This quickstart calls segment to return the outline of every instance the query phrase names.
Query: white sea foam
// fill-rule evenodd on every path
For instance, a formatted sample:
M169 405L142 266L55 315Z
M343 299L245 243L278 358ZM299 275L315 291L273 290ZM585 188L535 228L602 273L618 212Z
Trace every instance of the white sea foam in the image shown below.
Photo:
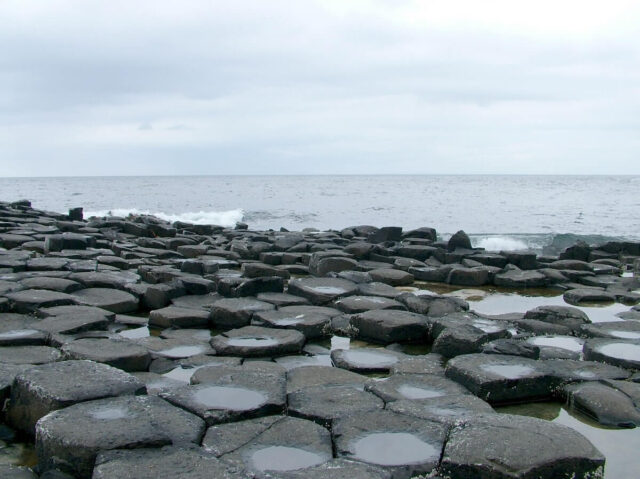
M488 237L482 238L477 241L476 247L481 247L488 251L506 251L525 250L530 247L528 244L521 240L515 238L502 236L497 236L493 237Z
M152 215L156 217L170 222L179 221L195 224L211 224L223 226L234 226L237 222L242 221L244 214L243 209L237 209L225 211L208 211L188 212L173 214L143 210L135 208L116 208L109 210L88 211L84 213L84 217L88 218L92 216L100 217L109 216L116 216L125 217L130 214L143 215Z

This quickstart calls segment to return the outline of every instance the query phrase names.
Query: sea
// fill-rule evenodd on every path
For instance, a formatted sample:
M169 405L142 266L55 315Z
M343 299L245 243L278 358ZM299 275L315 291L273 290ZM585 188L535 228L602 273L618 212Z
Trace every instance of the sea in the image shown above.
M401 226L406 230L426 226L435 228L442 240L459 230L467 232L475 246L497 251L529 248L552 253L580 239L592 244L615 239L640 240L640 176L471 175L274 176L148 176L0 178L0 201L29 199L36 208L64 213L73 207L83 207L85 217L110 215L151 214L166 220L232 226L237 222L245 222L253 229L340 229L353 225Z

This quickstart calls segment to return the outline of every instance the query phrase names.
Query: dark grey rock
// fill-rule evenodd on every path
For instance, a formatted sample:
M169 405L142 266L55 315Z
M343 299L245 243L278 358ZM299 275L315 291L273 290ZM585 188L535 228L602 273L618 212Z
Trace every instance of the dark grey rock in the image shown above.
M151 361L151 356L146 348L127 340L119 340L95 338L87 338L73 341L62 346L61 350L65 356L71 359L85 359L102 363L130 372L137 371L146 371Z
M196 446L167 446L157 449L113 450L100 453L97 457L92 479L113 479L118 478L157 479L161 477L187 479L243 479L247 478L246 472L219 460L211 454Z
M603 362L628 369L640 369L640 341L617 339L601 339L589 339L585 341L583 352L585 359L590 360Z
M336 386L321 385L297 390L292 392L287 395L289 415L314 421L323 426L330 427L333 421L342 417L348 417L359 412L375 410L381 410L384 406L384 402L375 395L356 388L352 385Z
M469 236L462 230L461 230L452 235L447 244L448 251L453 251L457 248L470 249L472 248L471 242Z
M640 340L640 322L636 321L614 321L608 322L583 325L581 329L583 333L590 337L597 337L613 339L623 339Z
M385 297L390 299L394 299L401 294L401 291L391 286L384 283L370 281L368 282L362 282L357 285L358 290L357 294L365 296L376 296Z
M130 271L87 271L85 272L77 272L70 274L68 279L79 282L87 288L110 288L123 290L129 285L137 283L140 279L140 275Z
M285 329L276 329L253 326L247 326L242 328L232 330L213 337L210 342L211 346L219 355L230 356L250 357L279 356L295 353L299 353L305 341L305 336L297 330Z
M328 315L321 313L290 313L280 310L275 311L272 310L268 311L259 311L253 314L252 324L259 326L264 326L273 328L294 329L299 331L304 334L307 339L312 339L327 335L330 327L331 319Z
M520 339L497 339L483 344L481 352L487 354L499 354L515 356L519 356L532 359L539 359L540 355L540 348Z
M226 329L242 327L249 324L254 313L260 311L268 311L276 309L273 304L250 298L230 298L220 300L215 303L211 312L211 318L216 328Z
M0 363L15 364L43 364L61 360L61 354L58 349L46 346L7 346L5 347L0 347Z
M515 357L504 355L476 354L471 354L455 357L448 362L446 369L446 376L462 385L482 399L492 403L519 402L552 397L553 389L559 385L558 379L552 376L541 362L521 357Z
M341 368L360 373L388 373L393 366L399 363L403 359L407 356L388 349L376 348L357 348L355 349L336 349L331 352L331 359L336 367Z
M566 291L563 295L564 300L569 304L578 305L582 303L590 303L613 302L617 299L614 294L605 291L588 288L583 289L573 289Z
M305 366L288 371L287 376L287 393L290 393L305 389L321 386L325 387L344 386L351 386L357 389L363 389L365 382L370 378L341 368L322 366Z
M199 383L170 390L160 393L160 397L181 408L189 411L203 418L208 425L217 424L273 414L283 413L286 404L285 385L284 375L280 377L273 375L264 374L260 371L252 372L239 367L216 366L199 369L191 379Z
M480 352L482 345L490 340L490 336L481 330L469 324L467 325L458 325L454 327L447 327L441 333L437 335L432 347L432 351L441 355L447 358L451 358L460 355Z
M409 311L431 317L441 317L453 313L466 311L470 308L467 302L458 298L435 295L418 295L411 293L404 293L396 298L397 300L405 305Z
M447 427L438 423L400 414L390 411L374 411L372 412L356 413L335 421L332 429L337 457L344 457L379 466L389 470L394 478L405 478L431 473L438 465L446 437Z
M51 413L41 419L36 426L36 449L39 459L40 468L44 471L58 467L74 474L80 479L87 479L91 476L96 457L100 452L122 448L132 449L148 447L156 447L173 444L199 443L204 431L204 421L193 414L175 407L163 400L152 396L123 396L79 403Z
M450 433L441 462L441 475L453 479L466 479L472 477L481 477L489 479L508 479L525 478L558 479L602 477L605 458L588 440L572 429L536 418L503 414L471 416L465 423L455 427Z
M103 309L116 313L126 313L135 312L138 308L138 299L129 293L122 291L109 288L87 288L74 293L73 297L78 304L97 307Z
M522 270L512 270L500 274L496 274L493 281L496 286L500 286L512 288L532 288L543 287L547 285L549 280L546 275L536 271Z
M567 397L567 401L570 408L591 417L601 424L607 426L634 428L640 424L640 412L635 406L632 400L624 393L601 383L590 381L590 382L566 385L563 389L563 394Z
M261 301L267 302L273 304L277 307L282 307L294 305L307 305L310 303L307 299L296 296L291 294L285 293L279 293L268 292L264 293L259 293L256 298Z
M552 306L540 306L526 312L524 318L536 320L568 328L573 331L579 331L582 326L591 322L586 314L581 310L577 308L568 306Z
M186 295L186 290L182 282L178 280L174 280L168 283L153 284L147 288L144 293L144 302L148 309L159 309L165 307L174 299Z
M368 271L369 274L374 282L378 282L390 285L391 286L405 286L410 285L414 282L414 277L411 273L397 269L387 268L379 268Z
M357 285L353 282L342 279L332 278L305 278L303 279L293 279L289 281L288 290L289 293L306 298L314 305L321 305L326 304L336 299L357 293Z
M194 309L204 309L202 310L210 311L214 304L218 301L222 299L222 297L216 293L208 293L210 294L196 295L192 295L182 296L171 299L171 305L181 308Z
M350 296L335 301L334 304L338 309L348 314L362 313L371 310L386 310L391 309L402 310L406 309L404 305L395 300L379 296Z
M115 368L90 361L63 361L34 367L17 375L11 391L11 396L7 411L7 421L14 427L33 436L36 422L50 412L80 402L114 396L139 394L145 392L144 384L134 377Z
M444 357L438 354L432 353L424 355L408 355L390 367L390 374L419 374L444 375Z
M493 408L486 402L470 394L454 394L422 399L404 399L392 402L386 405L386 409L400 414L417 417L423 419L438 422L452 426L458 421L474 415L484 413L486 414L494 412Z
M446 378L434 375L416 374L397 374L383 380L372 379L365 384L365 390L371 392L381 398L387 403L394 401L407 399L414 400L439 397L444 396L469 394L469 391L457 383Z
M451 270L446 280L447 284L467 286L480 286L489 283L489 270L484 267L470 267L466 268L455 268Z
M594 381L612 379L625 379L629 377L630 373L624 369L599 362L591 361L584 361L565 359L551 359L544 362L545 367L549 372L553 376L564 382L585 381Z
M38 476L30 469L26 467L17 466L8 464L0 464L0 476L4 479L38 479Z
M303 469L298 471L282 472L273 475L269 474L264 475L264 479L391 479L390 472L378 467L363 463L342 459L334 459L317 466Z
M173 306L170 306L156 310L150 311L149 316L149 325L165 328L175 327L178 328L187 328L207 326L209 322L210 313L202 309L184 308Z
M66 293L71 293L83 287L78 283L69 279L49 277L33 277L24 279L19 283L26 289L33 289L48 290Z
M34 328L49 334L74 334L89 331L106 331L110 323L109 316L103 314L90 312L85 313L79 312L78 313L62 314L48 317L34 324Z
M357 331L357 336L363 338L386 344L405 341L419 341L425 339L429 329L429 325L427 320L424 316L414 313L404 311L390 310L373 310L355 315L351 318L351 324Z
M225 453L220 458L239 467L245 467L259 478L273 477L267 474L271 472L276 477L287 471L303 471L307 468L319 465L332 459L332 447L330 434L326 429L312 422L292 417L275 416L263 421L255 420L226 425L214 426L208 430L203 443L205 450L210 450L215 454Z
M39 345L44 345L48 339L48 335L34 327L39 323L34 318L26 315L14 314L8 313L6 314L0 314L0 346L16 346Z
M35 289L28 289L26 290L16 291L5 294L10 303L11 309L18 313L32 313L39 309L56 306L77 304L76 297L68 294L54 291Z

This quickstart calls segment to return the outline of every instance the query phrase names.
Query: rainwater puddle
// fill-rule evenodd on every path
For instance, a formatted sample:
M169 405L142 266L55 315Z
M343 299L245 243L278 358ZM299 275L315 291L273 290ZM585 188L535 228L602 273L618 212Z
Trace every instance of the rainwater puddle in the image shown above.
M210 386L196 390L193 395L194 400L199 403L208 408L215 409L229 409L237 411L241 411L253 409L260 406L265 403L267 399L266 395L250 389L225 386Z
M88 413L94 418L100 420L114 420L126 418L130 416L129 410L121 407L104 407L102 408L96 409Z
M157 351L156 354L170 358L184 358L200 354L207 350L206 346L199 345L185 345L183 346L176 346L165 350Z
M304 315L299 315L298 317L284 318L273 321L275 325L282 326L289 326L298 324L303 322Z
M343 288L327 286L319 286L310 288L312 290L319 293L326 294L334 294L336 295L345 293L346 289L345 291Z
M289 471L306 468L318 465L327 461L329 457L297 448L282 446L268 446L253 453L250 458L250 462L255 469L262 471Z
M597 351L603 354L616 359L640 361L640 344L622 343L610 343L599 347L598 346Z
M359 367L381 367L390 366L398 362L398 358L390 354L379 353L375 352L354 350L348 350L343 353L345 359L349 362Z
M614 337L622 339L640 339L640 332L628 331L611 330L607 333Z
M589 418L580 414L569 413L560 403L536 403L495 408L498 412L503 413L537 417L570 427L583 435L599 450L605 455L606 459L604 479L616 479L637 477L638 471L637 453L640 448L640 428L630 429L623 429L605 428Z
M143 327L123 330L118 333L121 336L130 339L137 339L151 336L150 335L149 327Z
M526 376L535 371L534 369L528 366L520 365L502 365L496 364L494 365L484 365L480 368L485 371L502 377L508 379L518 379Z
M539 306L551 305L576 307L586 313L592 322L603 322L618 321L621 319L614 315L628 310L628 306L617 303L593 304L576 306L568 304L564 300L561 292L550 290L540 290L536 289L522 293L510 293L495 291L479 301L470 300L470 308L478 313L492 315L516 312L525 312Z
M242 347L258 347L273 346L278 344L278 341L276 339L269 337L235 337L226 339L227 344L231 346Z
M370 463L386 466L397 466L424 463L438 458L440 453L439 449L423 441L414 435L407 433L374 433L357 440L353 445L354 454L354 458Z
M582 352L584 341L574 337L568 336L539 336L528 339L527 342L532 345L558 348L575 352Z
M34 334L40 334L40 331L33 329L24 329L20 330L14 330L6 332L0 333L0 339L9 339L22 338L27 337Z
M421 399L439 397L445 395L443 391L434 389L430 389L417 387L405 384L397 388L398 393L408 399Z

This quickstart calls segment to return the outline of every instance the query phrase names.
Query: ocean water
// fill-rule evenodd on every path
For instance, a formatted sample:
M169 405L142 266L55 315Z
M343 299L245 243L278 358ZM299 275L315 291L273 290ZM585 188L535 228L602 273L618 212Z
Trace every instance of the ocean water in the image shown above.
M353 225L402 226L405 230L423 226L434 227L444 239L461 228L470 234L474 244L491 250L533 248L539 249L564 235L572 242L577 234L592 243L612 238L640 239L640 176L492 176L478 175L416 176L237 176L0 178L0 199L6 201L28 198L36 208L65 213L70 207L83 206L86 216L111 214L123 216L129 213L149 213L165 219L230 226L241 220L254 229L285 228L296 231L304 228L337 229Z

